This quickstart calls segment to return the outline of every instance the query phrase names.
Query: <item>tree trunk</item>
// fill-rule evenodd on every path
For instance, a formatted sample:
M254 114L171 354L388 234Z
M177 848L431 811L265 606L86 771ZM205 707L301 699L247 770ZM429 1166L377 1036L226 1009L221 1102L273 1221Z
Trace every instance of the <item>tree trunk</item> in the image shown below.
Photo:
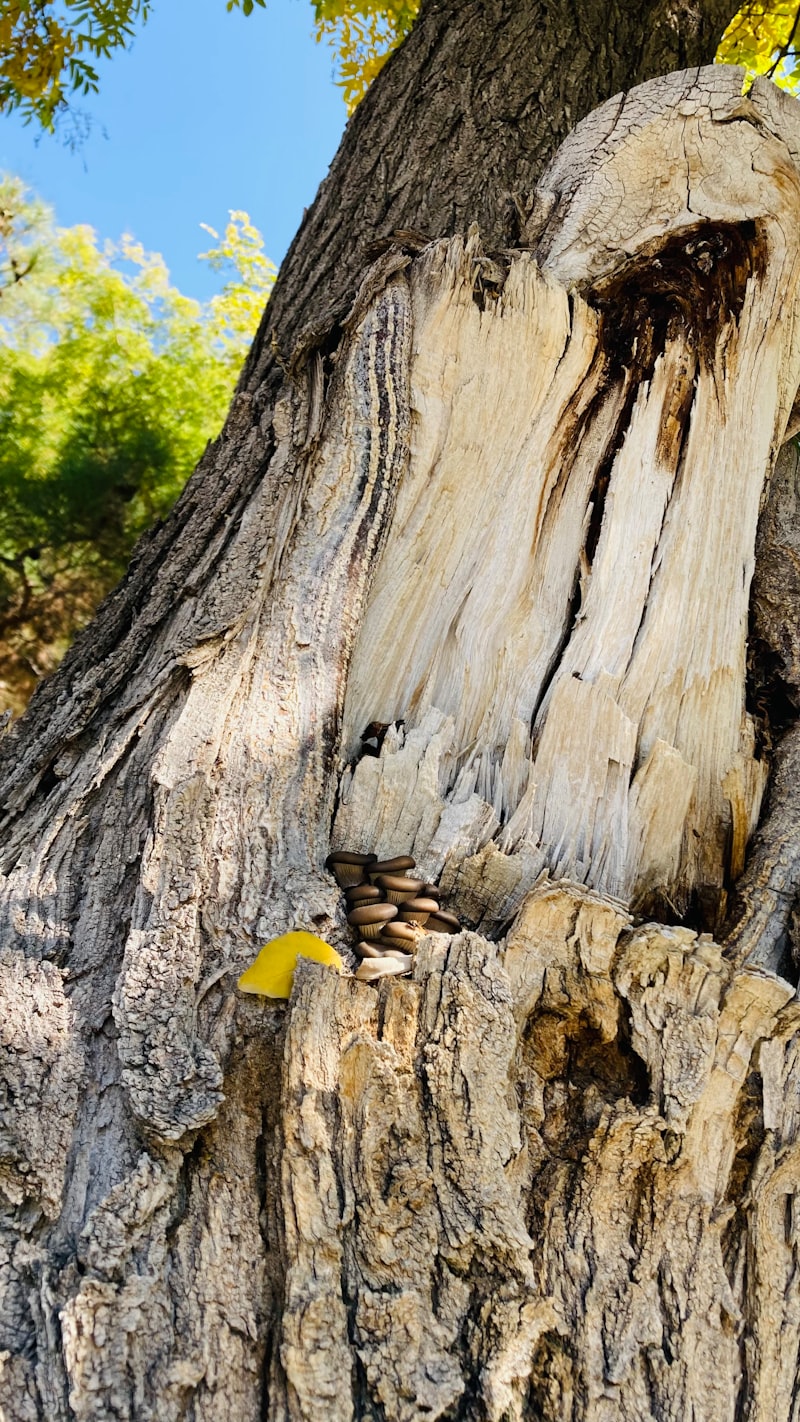
M26 770L15 745L0 762L1 782L22 790L21 809L30 794L18 780L40 777L98 716L104 721L121 718L129 684L147 662L150 678L169 685L168 700L181 694L174 661L184 650L174 622L196 618L198 599L216 574L217 560L267 472L274 450L273 411L288 365L316 348L326 352L337 343L340 320L349 309L372 250L400 230L428 239L454 235L477 221L487 247L517 243L539 175L577 120L620 91L665 72L712 61L720 36L737 8L735 0L515 0L435 0L424 4L410 36L389 62L352 117L335 160L285 259L221 437L206 453L167 523L140 540L128 574L68 656L58 678L42 684L26 716ZM255 567L229 603L220 589L197 636L226 636L238 608L257 594L259 577Z
M309 289L310 336L287 296L252 356L225 438L171 524L142 548L129 580L9 742L4 853L2 1191L5 1207L0 1402L6 1419L627 1418L796 1418L800 1307L797 1277L795 991L789 979L798 862L791 730L778 751L774 791L760 813L772 742L793 718L797 663L785 606L796 564L796 460L783 458L762 516L748 679L747 632L759 510L800 382L800 126L794 102L763 83L742 99L740 72L715 69L673 76L603 105L563 146L534 195L521 194L517 242L480 236L396 239L369 267L349 256L323 300L298 239L282 290ZM330 845L415 855L469 927L461 936L421 936L412 978L372 986L301 964L288 1009L237 996L232 983L266 938L302 926L350 953L340 895L322 866ZM448 227L447 178L430 203L434 236ZM372 721L387 726L378 757L361 755L361 734ZM334 202L324 194L310 225L330 220ZM340 302L360 269L360 289L347 315Z

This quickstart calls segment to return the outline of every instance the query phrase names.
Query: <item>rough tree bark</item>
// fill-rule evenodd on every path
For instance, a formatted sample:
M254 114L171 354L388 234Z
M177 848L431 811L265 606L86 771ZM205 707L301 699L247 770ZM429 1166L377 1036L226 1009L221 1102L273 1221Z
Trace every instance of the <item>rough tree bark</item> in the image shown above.
M130 576L5 749L0 1190L4 1202L0 1406L6 1419L436 1418L797 1418L797 1011L792 960L795 894L797 623L787 610L797 566L797 460L781 459L761 517L748 668L744 659L759 510L800 382L800 125L793 102L764 84L742 99L736 71L692 71L607 103L563 146L533 197L533 180L558 127L502 82L531 41L517 12L467 11L476 33L434 6L364 108L292 253L224 434L169 524L142 547ZM288 1009L237 999L232 980L268 936L298 925L347 946L340 899L321 866L330 844L417 854L471 930L421 944L413 980L372 988L305 966ZM435 107L453 33L469 41L461 73L482 80L491 120L465 155L475 96L451 106L446 171L425 189L402 145L376 149L386 114ZM627 62L671 68L669 7L651 5L652 47ZM610 89L636 29L630 6L608 18ZM344 240L365 203L364 223L389 240L371 264ZM391 723L378 758L358 758L359 732L374 718ZM599 10L578 14L587 55L600 49ZM539 60L549 85L568 26ZM509 114L523 125L521 152L506 137ZM493 141L498 181L484 192ZM774 788L761 806L774 749Z

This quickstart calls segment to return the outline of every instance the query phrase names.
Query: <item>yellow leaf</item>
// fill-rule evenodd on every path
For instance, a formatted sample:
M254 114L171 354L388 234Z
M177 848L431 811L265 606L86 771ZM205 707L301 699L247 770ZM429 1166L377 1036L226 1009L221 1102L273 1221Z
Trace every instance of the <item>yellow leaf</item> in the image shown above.
M340 971L344 965L339 954L325 941L306 931L294 931L273 939L262 948L255 961L239 978L238 986L241 991L273 998L288 998L291 992L295 968L300 956L335 967Z

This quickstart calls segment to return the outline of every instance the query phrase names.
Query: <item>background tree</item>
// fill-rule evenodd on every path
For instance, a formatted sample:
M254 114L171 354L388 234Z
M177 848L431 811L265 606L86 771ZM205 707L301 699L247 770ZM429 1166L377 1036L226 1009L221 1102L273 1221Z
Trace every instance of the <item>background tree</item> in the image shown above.
M541 170L577 119L633 82L709 59L730 14L717 4L529 5L431 3L365 97L284 265L224 427L163 526L141 539L127 576L3 744L5 1041L3 1404L10 1417L449 1417L710 1415L791 1417L797 1383L794 1008L782 942L755 969L682 922L634 926L608 894L559 884L528 899L501 958L484 932L422 952L417 981L382 994L312 969L299 973L289 1011L237 1000L229 982L265 938L296 924L345 945L340 901L322 867L335 815L352 814L343 703L358 639L376 566L394 533L393 501L415 434L440 406L431 398L412 421L408 363L439 350L438 370L458 368L443 333L458 320L483 333L503 325L504 275L544 284L580 348L556 367L564 382L598 349L583 422L565 424L564 474L596 454L595 502L603 510L603 455L662 387L648 361L689 335L654 446L677 476L694 421L694 378L714 400L727 389L722 365L757 380L743 321L760 311L771 358L767 434L755 398L731 405L768 446L788 412L792 322L779 321L781 282L794 280L795 127L764 86L743 98L738 75L704 72L606 106L536 195ZM761 626L766 677L751 681L763 742L744 746L728 819L713 820L700 850L719 866L711 901L690 893L689 913L718 921L767 748L792 720L793 636L786 577L775 577ZM661 245L668 232L624 229L637 210L618 201L613 222L586 176L609 173L653 106L665 122L649 130L663 184L650 184L644 208L690 176L705 206L719 197L718 228ZM784 941L792 896L794 792L776 778L749 900L769 904ZM793 477L781 481L761 567L790 564L797 494ZM414 788L434 784L397 723L381 760L404 753ZM492 378L530 395L543 385L518 379L514 341ZM706 426L723 471L730 420ZM493 903L492 879L472 867L463 883ZM691 163L664 161L689 134L700 135ZM571 531L596 554L588 505ZM736 559L736 625L749 575ZM406 585L435 595L437 567ZM505 852L491 834L485 845L494 873ZM574 244L578 287L570 292L567 236ZM452 825L470 806L448 791ZM641 161L618 170L635 193ZM749 532L759 499L747 477ZM404 314L413 288L415 347ZM551 276L535 276L530 248Z
M6 286L0 306L0 428L0 684L5 705L20 711L39 677L53 669L76 632L123 573L136 539L172 506L204 446L222 424L237 372L275 276L259 235L244 213L234 213L224 235L205 256L219 271L232 273L220 294L203 307L172 288L162 258L146 253L131 239L101 248L90 228L58 229L48 211L12 179L0 191L5 220Z

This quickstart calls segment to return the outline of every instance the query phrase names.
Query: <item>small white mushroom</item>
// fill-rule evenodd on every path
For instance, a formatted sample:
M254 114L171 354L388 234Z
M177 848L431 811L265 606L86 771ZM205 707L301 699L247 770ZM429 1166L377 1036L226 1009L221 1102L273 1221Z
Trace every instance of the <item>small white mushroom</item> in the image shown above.
M366 982L374 982L385 976L396 976L410 972L413 961L410 956L399 957L387 956L380 959L364 959L354 975L358 980Z

